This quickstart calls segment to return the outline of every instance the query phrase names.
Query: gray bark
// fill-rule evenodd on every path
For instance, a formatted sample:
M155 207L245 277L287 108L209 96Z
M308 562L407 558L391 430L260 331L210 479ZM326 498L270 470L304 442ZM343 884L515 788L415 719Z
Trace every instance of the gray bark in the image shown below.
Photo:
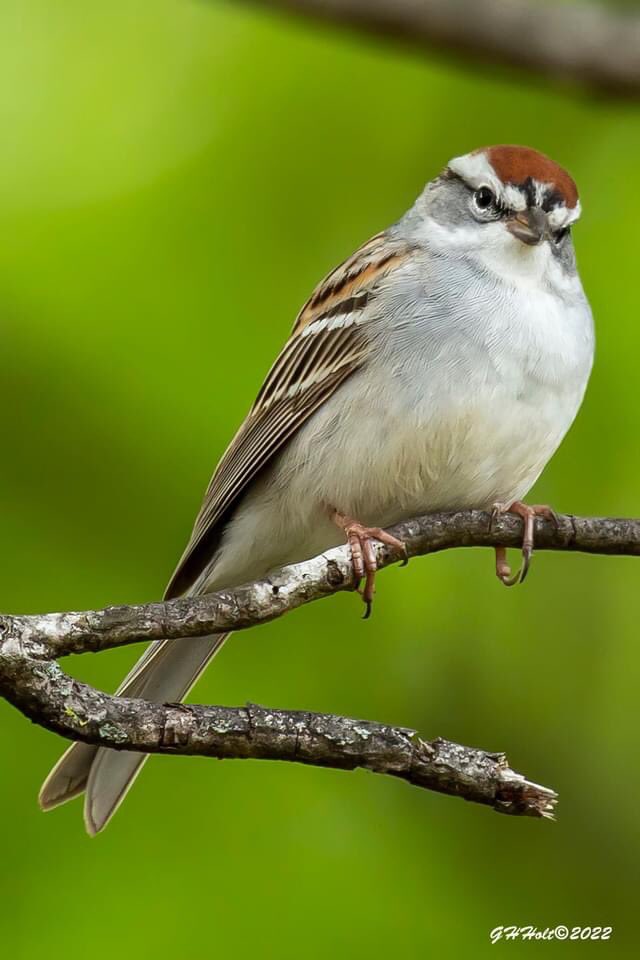
M0 695L33 721L69 739L147 753L176 753L227 758L275 759L347 769L359 767L399 777L412 784L486 804L503 813L551 817L557 794L513 772L502 755L441 740L423 740L412 730L349 718L248 706L234 708L153 703L110 696L67 676L56 662L60 656L99 651L127 644L164 638L183 639L249 627L273 619L301 605L354 587L348 548L340 547L307 561L277 570L261 581L202 597L92 611L20 616L0 615ZM506 515L489 530L489 514L469 511L427 516L396 525L390 532L406 543L409 557L461 546L520 546L522 521ZM558 521L536 520L536 549L627 555L640 555L640 520L559 516ZM376 548L380 568L398 561L391 549L379 543Z
M174 600L169 602L106 608L99 611L71 612L23 616L0 616L0 632L40 643L43 655L55 658L69 654L99 651L118 646L161 639L181 639L246 628L271 620L308 602L353 589L353 578L349 552L346 546L331 550L310 560L285 567L254 583L196 598ZM389 531L405 542L409 558L456 547L519 547L522 537L522 520L508 516L501 518L490 528L489 515L480 511L463 511L451 514L434 514L397 524ZM536 550L576 551L599 554L640 555L640 519L584 518L560 515L557 522L536 520ZM377 544L378 568L397 562L398 558L388 546Z
M461 745L440 738L425 740L409 729L326 714L270 709L251 704L241 707L230 707L165 704L109 696L66 676L55 662L30 658L28 646L18 658L13 651L0 653L0 692L33 721L68 738L110 747L159 754L199 755L224 759L247 759L278 760L348 770L359 768L400 778L413 785L487 805L501 813L552 819L557 796L554 791L529 781L511 769L504 755Z

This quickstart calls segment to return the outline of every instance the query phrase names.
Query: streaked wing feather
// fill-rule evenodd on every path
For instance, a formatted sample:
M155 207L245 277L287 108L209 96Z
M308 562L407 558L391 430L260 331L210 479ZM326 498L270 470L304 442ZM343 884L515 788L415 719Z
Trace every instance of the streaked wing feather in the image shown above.
M362 363L368 351L368 336L362 321L364 308L375 295L378 283L409 256L410 250L406 242L391 240L386 234L379 234L364 245L320 284L300 312L290 337L268 374L250 412L219 463L208 488L189 543L164 595L169 598L182 594L191 587L212 559L225 524L245 490L300 427Z

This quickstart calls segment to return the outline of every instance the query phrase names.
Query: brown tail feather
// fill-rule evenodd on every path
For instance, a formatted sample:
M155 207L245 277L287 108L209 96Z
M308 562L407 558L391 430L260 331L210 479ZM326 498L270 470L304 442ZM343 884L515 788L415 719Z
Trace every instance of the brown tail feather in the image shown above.
M134 781L147 758L145 754L110 750L83 743L75 743L65 753L51 771L40 790L39 801L42 810L49 810L86 791L85 806L85 822L89 833L94 834L103 828L114 813ZM177 702L185 697L212 658L222 646L228 634L220 634L195 640L159 641L148 648L118 689L117 694L160 702Z

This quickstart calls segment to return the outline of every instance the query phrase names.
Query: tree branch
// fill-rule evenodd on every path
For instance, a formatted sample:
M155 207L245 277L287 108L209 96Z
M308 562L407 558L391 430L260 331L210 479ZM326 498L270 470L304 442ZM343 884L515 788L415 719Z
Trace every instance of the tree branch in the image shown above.
M153 753L179 753L231 758L277 759L347 769L361 767L399 777L410 783L489 805L504 813L551 817L556 793L528 781L510 769L504 756L441 740L423 741L412 730L329 715L273 710L253 706L234 708L161 704L110 696L66 676L55 660L59 657L159 639L183 639L245 628L273 619L301 605L354 587L348 548L340 547L307 561L286 567L257 582L202 597L92 611L23 616L0 615L0 695L33 721L65 737L107 747ZM489 530L489 514L477 511L429 515L396 525L391 532L406 543L410 557L462 546L520 546L522 523L506 515ZM560 516L557 522L537 520L535 548L623 555L640 555L640 520ZM380 568L398 561L391 549L379 543L376 548Z
M251 0L268 6L353 28L388 39L399 40L421 50L434 49L494 65L522 68L551 77L617 95L637 95L640 90L640 18L637 13L583 2L571 4L517 0Z
M183 639L248 628L276 618L304 604L339 592L353 590L353 577L349 551L345 545L303 562L287 566L254 583L197 597L158 603L107 608L99 611L71 612L23 616L0 616L0 634L40 643L40 656L53 658L162 639ZM522 521L506 515L490 527L490 515L480 511L463 511L451 514L433 514L398 524L389 531L405 542L409 558L457 547L519 547L522 539ZM560 515L557 525L548 520L536 519L536 550L578 551L599 554L640 555L640 519L584 518ZM377 543L376 550L379 569L399 561L391 548Z
M400 778L411 784L493 807L499 813L552 819L557 797L554 791L525 779L510 768L504 754L463 746L439 738L429 741L419 738L414 730L338 716L298 711L272 710L248 703L245 707L198 706L179 704L154 704L147 701L108 696L65 675L55 662L21 656L8 670L6 660L1 665L0 692L35 722L70 739L107 747L157 754L199 755L224 759L255 759L278 760L348 770L359 768Z

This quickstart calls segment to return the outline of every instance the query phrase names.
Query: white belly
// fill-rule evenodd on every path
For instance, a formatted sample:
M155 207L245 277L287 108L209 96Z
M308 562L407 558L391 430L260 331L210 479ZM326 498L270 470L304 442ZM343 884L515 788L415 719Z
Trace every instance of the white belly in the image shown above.
M272 483L290 503L289 512L294 515L309 501L332 506L371 525L386 525L424 512L487 507L494 503L520 498L529 490L563 438L576 413L583 392L575 390L553 391L530 384L525 392L510 383L468 385L456 395L442 389L441 402L414 402L391 381L365 390L356 377L339 402L323 411L288 450Z
M303 559L344 541L342 533L330 521L332 508L371 525L387 526L402 519L433 511L488 507L494 503L523 498L559 445L579 409L591 366L593 342L589 309L583 297L568 305L555 296L512 290L497 301L494 320L478 325L472 298L442 305L446 324L438 316L401 316L394 336L386 336L368 366L350 378L302 428L265 475L255 483L238 508L223 537L222 549L208 582L210 588L256 577L274 566Z

